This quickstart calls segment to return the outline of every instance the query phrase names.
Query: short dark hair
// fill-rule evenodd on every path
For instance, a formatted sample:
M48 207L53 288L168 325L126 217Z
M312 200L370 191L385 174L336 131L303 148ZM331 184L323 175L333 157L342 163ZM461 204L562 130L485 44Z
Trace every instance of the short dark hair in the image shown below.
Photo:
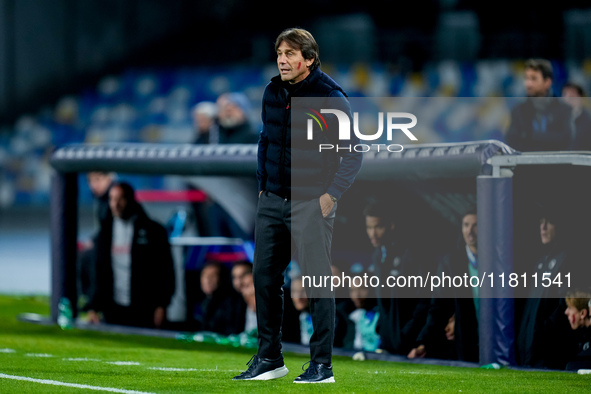
M111 189L118 187L122 189L124 197L125 197L129 205L130 204L136 204L137 202L136 198L135 197L135 191L132 185L126 182L118 181L119 182L114 182L111 187Z
M475 209L468 209L464 211L461 216L462 219L469 215L472 215L477 216L477 210Z
M385 220L391 222L395 222L394 213L391 205L380 201L381 202L371 202L364 208L363 213L364 217L377 217Z
M584 90L582 86L578 84L572 82L569 82L565 83L562 89L564 90L566 88L571 88L575 90L580 97L585 97L586 95Z
M591 299L591 294L588 290L584 291L578 290L572 290L567 293L565 299L567 306L573 306L579 311L589 308L589 304Z
M549 79L547 78L553 79L553 70L552 65L550 61L545 59L528 59L525 64L525 70L530 69L541 72L543 79Z
M283 41L293 48L302 52L302 56L307 60L314 59L314 61L310 67L310 71L311 71L320 66L319 51L318 45L311 33L306 30L299 28L290 28L281 32L275 42L275 50L277 50Z
M239 266L243 266L247 268L247 272L252 273L253 271L253 264L248 261L244 260L241 260L236 262L232 265L232 269L235 267Z

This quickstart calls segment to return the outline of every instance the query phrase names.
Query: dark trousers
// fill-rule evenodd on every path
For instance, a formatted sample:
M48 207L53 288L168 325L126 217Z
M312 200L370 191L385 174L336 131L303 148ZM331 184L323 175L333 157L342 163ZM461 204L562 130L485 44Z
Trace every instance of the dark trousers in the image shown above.
M281 325L283 318L283 289L284 279L283 274L291 259L293 251L297 250L302 275L312 275L322 277L331 276L330 255L333 225L336 205L327 217L323 217L318 199L304 201L284 199L270 192L263 192L259 198L255 226L255 246L253 275L255 291L259 341L258 357L275 359L281 355ZM331 364L335 324L335 303L333 294L325 288L318 289L306 288L314 331L310 341L311 360L318 363Z

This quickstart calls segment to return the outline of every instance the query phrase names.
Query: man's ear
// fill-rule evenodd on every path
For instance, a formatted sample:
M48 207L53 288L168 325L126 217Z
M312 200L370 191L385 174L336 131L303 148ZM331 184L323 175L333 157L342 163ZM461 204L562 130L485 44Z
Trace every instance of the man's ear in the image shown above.
M305 64L308 68L314 63L315 59L316 58L313 58L309 59L303 59L305 60Z
M551 88L553 82L552 78L545 78L544 81L544 85L547 91L548 90Z

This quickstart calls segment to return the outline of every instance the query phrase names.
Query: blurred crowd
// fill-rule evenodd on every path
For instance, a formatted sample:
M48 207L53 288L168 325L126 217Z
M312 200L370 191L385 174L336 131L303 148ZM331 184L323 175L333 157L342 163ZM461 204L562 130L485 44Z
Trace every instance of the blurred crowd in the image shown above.
M260 104L264 86L276 70L276 65L260 68L240 66L216 69L143 70L131 69L119 75L105 76L96 87L89 87L33 114L24 114L11 126L0 132L0 163L4 171L0 173L0 208L16 204L47 203L49 196L50 168L48 160L54 147L70 143L103 143L130 142L163 143L223 142L214 128L196 139L193 114L197 110L205 120L220 111L222 118L226 112L219 104L221 96L238 92L243 97L233 101L243 110L255 134L261 129ZM359 63L346 66L325 64L323 68L340 82L350 97L392 97L413 98L428 97L471 98L494 97L517 98L529 95L531 88L561 96L574 107L573 116L579 128L588 121L586 93L591 85L588 74L589 64L552 62L552 88L527 87L526 61L497 60L468 63L443 62L426 65L422 71L404 74L384 66ZM470 102L465 100L435 117L421 120L421 142L431 143L494 139L508 141L506 125L507 110L484 104L478 113L470 109ZM162 186L145 176L141 181L143 189ZM584 135L571 144L578 149L589 149ZM227 142L236 141L242 131L235 129ZM81 202L90 203L91 195L82 193ZM470 111L474 119L465 118Z

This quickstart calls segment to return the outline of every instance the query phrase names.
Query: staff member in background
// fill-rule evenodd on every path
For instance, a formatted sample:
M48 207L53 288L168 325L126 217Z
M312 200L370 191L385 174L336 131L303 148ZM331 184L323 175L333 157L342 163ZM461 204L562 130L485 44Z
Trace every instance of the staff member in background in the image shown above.
M575 131L574 139L572 142L572 150L583 150L587 151L591 150L591 112L585 106L583 101L585 96L585 92L581 86L571 82L567 82L562 89L562 97L565 102L572 107L572 114Z
M528 98L523 102L514 107L511 113L510 125L506 134L506 141L509 146L520 151L557 151L570 149L574 128L571 116L572 111L570 107L555 96L552 89L553 79L553 69L550 61L543 59L530 59L525 63L524 84Z
M160 328L166 321L166 308L169 304L175 288L175 278L173 264L167 232L163 226L149 218L139 203L135 200L134 191L131 185L122 182L112 184L109 193L109 204L112 216L103 223L96 240L96 261L97 283L95 295L89 303L89 321L96 324L99 320L98 312L102 312L107 323L125 325Z
M455 359L463 361L478 362L479 358L479 344L478 325L480 302L478 287L470 288L455 288L435 293L430 304L425 325L417 338L417 346L409 352L408 358L420 358L425 357L436 358ZM454 250L442 257L438 269L439 274L445 273L451 276L479 276L478 265L477 215L475 211L469 211L462 216L462 236Z
M84 242L80 242L77 264L77 275L78 301L83 310L87 310L87 303L93 296L95 289L96 282L95 263L94 259L95 255L95 239L100 229L102 223L112 215L109 206L109 190L115 179L115 173L97 172L87 173L87 178L88 186L94 197L93 206L94 220L96 228L92 237Z

